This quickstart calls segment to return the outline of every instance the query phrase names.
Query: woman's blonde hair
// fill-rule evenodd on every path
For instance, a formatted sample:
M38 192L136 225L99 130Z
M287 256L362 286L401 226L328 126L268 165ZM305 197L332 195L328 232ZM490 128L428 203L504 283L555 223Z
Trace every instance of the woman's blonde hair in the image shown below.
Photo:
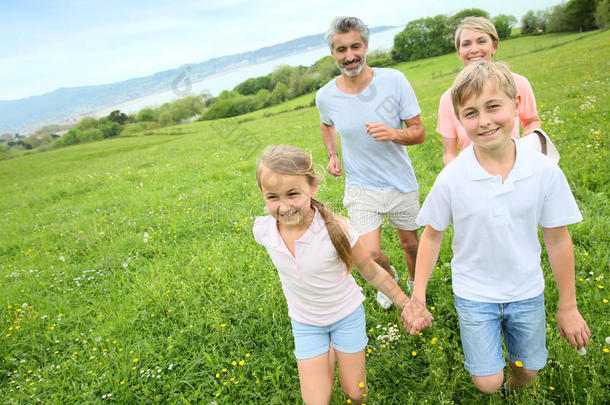
M465 67L457 76L451 88L451 98L454 108L455 115L459 117L459 111L464 101L473 96L478 96L483 93L485 84L492 83L499 90L505 94L512 100L516 100L518 92L513 75L506 64L501 62L497 62L480 61L471 64Z
M263 167L277 174L284 175L300 175L305 176L308 184L312 186L317 185L319 180L315 173L311 157L305 152L297 147L289 145L276 145L265 148L261 157L258 162L256 173L256 179L260 189L261 187L261 170ZM345 263L347 273L351 272L352 264L352 250L347 231L345 218L335 214L324 204L315 198L311 198L311 206L319 212L324 220L330 238L340 259Z
M462 21L456 30L454 38L456 51L459 51L460 43L460 38L461 34L464 29L468 29L490 35L492 41L498 44L499 40L498 34L494 24L488 19L484 17L476 16L471 16L463 19Z

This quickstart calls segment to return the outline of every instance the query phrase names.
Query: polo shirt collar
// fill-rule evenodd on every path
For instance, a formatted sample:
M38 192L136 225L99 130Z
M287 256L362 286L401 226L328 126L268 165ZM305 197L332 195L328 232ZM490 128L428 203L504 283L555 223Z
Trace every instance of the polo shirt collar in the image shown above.
M297 241L303 243L310 243L314 238L326 225L324 220L322 216L317 209L314 208L314 216L312 222L307 230Z
M526 155L527 151L525 151L521 145L512 138L511 138L514 143L515 141L516 151L516 158L515 163L506 180L513 182L530 176L534 173L530 162ZM474 164L468 165L468 178L472 181L489 179L496 177L487 172L479 163L474 152L474 144L471 144L462 152L467 159L471 160Z
M270 247L279 248L285 245L277 227L277 220L271 216L269 216L270 220L267 222L265 231L262 235L267 235L266 241ZM316 234L326 226L323 218L319 211L314 208L315 213L312 222L306 232L296 241L304 243L308 243L312 241Z

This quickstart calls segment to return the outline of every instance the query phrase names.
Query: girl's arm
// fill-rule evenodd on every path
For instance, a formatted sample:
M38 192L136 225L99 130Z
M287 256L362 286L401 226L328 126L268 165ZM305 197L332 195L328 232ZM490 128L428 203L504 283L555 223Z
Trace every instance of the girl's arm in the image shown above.
M428 225L427 225L421 237L417 254L415 278L412 298L403 311L402 318L406 330L412 334L417 334L422 329L432 325L432 316L426 308L426 290L429 279L432 273L438 257L444 233L444 231L439 231Z
M547 250L551 267L555 276L559 296L557 320L559 332L563 338L567 338L572 346L579 349L587 346L591 334L586 322L578 311L575 290L575 269L572 241L567 226L561 226L553 228L542 228L543 236Z
M362 243L359 239L352 249L352 257L354 265L365 280L375 288L383 293L393 301L393 302L401 311L409 301L409 299L389 274L378 264L370 256Z

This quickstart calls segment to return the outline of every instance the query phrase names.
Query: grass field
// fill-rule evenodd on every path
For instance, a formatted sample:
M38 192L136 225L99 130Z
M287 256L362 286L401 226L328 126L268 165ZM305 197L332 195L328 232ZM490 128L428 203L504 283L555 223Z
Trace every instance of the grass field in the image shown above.
M299 385L286 306L277 274L264 250L250 235L254 217L263 214L263 202L254 180L255 158L267 144L290 143L311 151L321 174L325 174L326 154L319 135L319 120L311 94L270 109L227 120L195 123L158 130L154 135L118 138L0 161L0 299L0 404L71 403L279 404L300 403ZM450 286L450 238L446 238L429 289L429 303L437 322L417 337L403 334L398 310L382 311L374 301L374 290L357 277L364 289L369 337L367 373L370 389L368 404L443 403L610 404L609 217L609 143L610 31L519 38L501 43L497 57L532 82L544 128L551 135L562 156L560 164L569 181L585 219L570 227L575 247L579 308L591 328L592 337L586 356L579 356L558 334L555 319L557 292L546 256L543 260L546 282L548 363L531 389L507 399L477 393L465 371ZM408 148L419 179L422 202L442 166L440 136L435 133L437 102L461 66L454 54L395 66L406 74L418 95L428 139L421 145ZM319 197L342 214L343 180L324 176ZM393 230L383 228L383 244L393 263L405 274L400 248ZM337 383L332 404L347 402ZM387 330L397 325L398 335Z

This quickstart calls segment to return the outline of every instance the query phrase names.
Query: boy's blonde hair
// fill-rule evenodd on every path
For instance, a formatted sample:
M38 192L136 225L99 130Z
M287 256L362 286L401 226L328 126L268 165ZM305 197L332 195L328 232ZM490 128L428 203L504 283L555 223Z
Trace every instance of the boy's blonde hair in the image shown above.
M469 65L462 70L456 78L451 88L451 98L456 116L459 117L459 110L465 100L473 96L479 96L483 91L486 83L491 83L495 85L497 89L501 91L505 94L512 100L516 100L518 92L513 76L507 65L501 62L496 62L480 61Z
M455 38L455 45L456 51L459 51L460 43L460 38L461 34L464 29L468 29L479 32L487 34L491 37L493 42L498 43L499 39L497 31L493 22L488 19L484 17L476 16L472 16L464 18L456 30L454 38Z
M307 181L310 186L314 186L318 184L319 180L315 173L313 162L309 154L297 147L289 145L278 145L276 146L269 146L264 150L261 158L259 159L256 172L256 178L259 188L261 188L261 172L263 167L277 174L284 175L298 175L305 176ZM330 238L340 259L345 263L347 273L351 272L352 264L352 250L346 227L346 222L344 218L335 214L325 205L313 197L311 200L311 206L319 212L324 220Z

